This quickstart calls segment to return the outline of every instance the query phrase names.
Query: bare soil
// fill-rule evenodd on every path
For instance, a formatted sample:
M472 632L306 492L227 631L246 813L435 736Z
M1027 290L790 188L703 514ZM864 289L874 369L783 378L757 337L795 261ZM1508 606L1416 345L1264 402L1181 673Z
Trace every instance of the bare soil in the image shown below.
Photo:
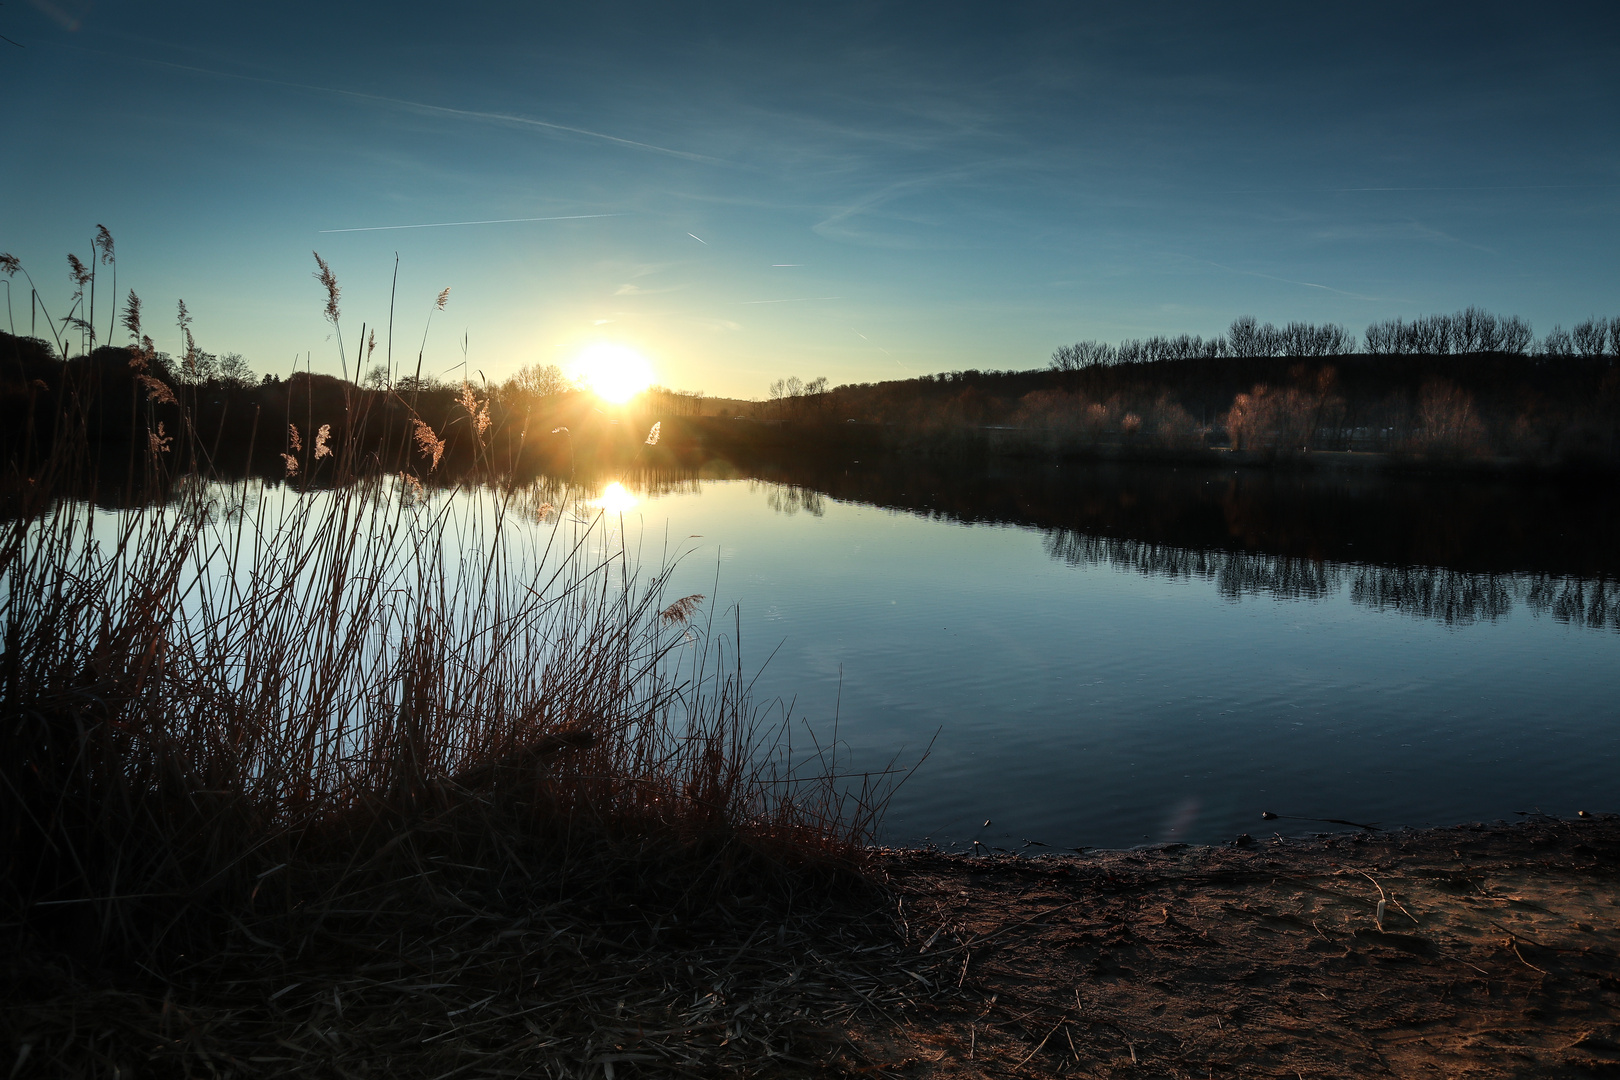
M903 932L932 987L901 1017L876 1017L850 1030L840 1065L868 1075L944 1078L989 1076L1344 1077L1585 1077L1620 1073L1620 816L1266 841L1247 847L1170 846L1090 855L1028 858L891 851L882 862L903 899Z
M905 850L875 853L862 884L803 888L816 874L696 875L647 857L560 882L512 859L457 861L429 854L329 903L251 923L163 978L40 953L0 955L0 1066L14 1080L48 1076L576 1077L580 1078L881 1076L941 1080L975 1077L1583 1077L1620 1074L1620 815L1588 819L1268 841L1244 848L1170 846L1062 857L962 856Z

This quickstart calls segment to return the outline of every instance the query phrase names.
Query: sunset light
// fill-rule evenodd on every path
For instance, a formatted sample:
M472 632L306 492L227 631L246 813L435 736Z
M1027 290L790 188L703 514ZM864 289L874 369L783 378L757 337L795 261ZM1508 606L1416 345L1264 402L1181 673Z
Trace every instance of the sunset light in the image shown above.
M637 505L639 500L618 481L613 481L606 485L600 497L591 501L590 505L597 507L609 515L621 514Z
M0 74L13 102L0 195L0 935L11 992L0 991L0 1080L95 1073L145 1060L160 1074L244 1073L799 1075L1249 1077L1620 1074L1620 409L1620 4L1385 3L530 3L253 5L0 0Z
M605 401L615 404L622 404L648 387L653 380L652 367L641 354L624 345L608 342L598 342L586 347L575 360L575 368L594 393Z

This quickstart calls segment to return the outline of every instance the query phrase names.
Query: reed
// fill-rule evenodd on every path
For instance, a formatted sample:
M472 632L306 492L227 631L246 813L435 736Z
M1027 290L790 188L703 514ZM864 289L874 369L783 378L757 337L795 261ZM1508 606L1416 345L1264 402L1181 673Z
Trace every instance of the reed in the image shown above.
M671 565L638 566L597 515L556 514L541 528L516 485L425 491L415 477L373 470L329 491L170 474L168 439L195 436L156 429L147 452L148 499L116 513L99 508L84 421L67 387L50 452L27 472L14 460L0 555L0 716L0 924L10 1002L0 1016L7 1044L22 1048L11 1075L104 1073L153 1059L165 1070L280 1073L329 1061L424 1076L475 1063L500 1045L506 1065L553 1072L591 1058L745 1070L790 1051L809 1018L832 1016L860 1001L826 978L786 993L783 972L848 940L851 971L884 957L854 958L886 902L861 875L884 800L886 775L846 782L827 755L795 752L785 712L754 704L736 644L695 596L666 597ZM707 1016L738 979L783 1007L748 1021ZM482 437L488 408L464 388L466 419ZM322 425L309 460L347 452ZM750 949L767 921L777 942L769 957ZM418 427L417 444L431 459L443 444ZM289 429L288 473L305 442Z

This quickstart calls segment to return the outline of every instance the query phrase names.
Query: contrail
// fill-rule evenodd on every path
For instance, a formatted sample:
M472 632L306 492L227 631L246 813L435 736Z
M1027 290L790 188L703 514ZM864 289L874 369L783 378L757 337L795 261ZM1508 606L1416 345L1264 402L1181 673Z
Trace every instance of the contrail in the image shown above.
M473 221L464 221L334 229L318 230L322 234L347 233L365 231L380 231L491 224L590 219L623 216L623 214L603 214L575 215L510 219L493 219Z
M864 341L871 343L869 338L857 330L855 328L851 327L852 332L856 333ZM874 346L887 355L892 355L888 350L880 346L876 346L874 343Z
M771 264L773 268L782 267L801 267L806 264Z
M709 246L707 242L696 236L688 231L687 235L705 246Z
M841 297L810 297L808 298L790 298L739 302L743 304L768 304L794 302L835 300L842 299Z
M249 82L335 95L415 110L426 114L461 118L575 134L644 151L668 155L694 161L731 165L735 163L705 155L642 142L588 129L512 114L455 108L365 92L244 74L142 57L138 61L157 66ZM65 45L78 51L107 55L104 51Z

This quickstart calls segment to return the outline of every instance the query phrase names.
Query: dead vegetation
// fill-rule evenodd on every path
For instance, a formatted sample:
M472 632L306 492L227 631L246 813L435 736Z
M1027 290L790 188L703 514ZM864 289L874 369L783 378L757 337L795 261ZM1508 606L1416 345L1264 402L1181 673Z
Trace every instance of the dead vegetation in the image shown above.
M853 1044L888 1075L923 1077L1017 1076L1328 1077L1396 1076L1583 1077L1620 1070L1620 816L1269 843L1246 849L1167 845L1148 850L1028 859L894 852L883 860L905 898L912 938L953 971L953 990L928 1002L904 1025L863 1024Z
M669 564L638 566L596 510L556 514L537 527L523 486L494 483L427 494L322 426L313 446L334 456L350 483L330 491L174 472L173 462L209 460L186 416L171 437L190 441L183 455L155 445L111 479L98 466L87 418L94 387L68 384L51 400L49 452L9 460L0 548L0 717L0 1042L9 1076L350 1076L759 1074L822 1060L826 1033L857 1014L896 1006L918 985L897 976L887 894L870 880L866 856L890 777L840 777L834 752L794 745L789 716L752 703L736 640L699 596L665 597Z

